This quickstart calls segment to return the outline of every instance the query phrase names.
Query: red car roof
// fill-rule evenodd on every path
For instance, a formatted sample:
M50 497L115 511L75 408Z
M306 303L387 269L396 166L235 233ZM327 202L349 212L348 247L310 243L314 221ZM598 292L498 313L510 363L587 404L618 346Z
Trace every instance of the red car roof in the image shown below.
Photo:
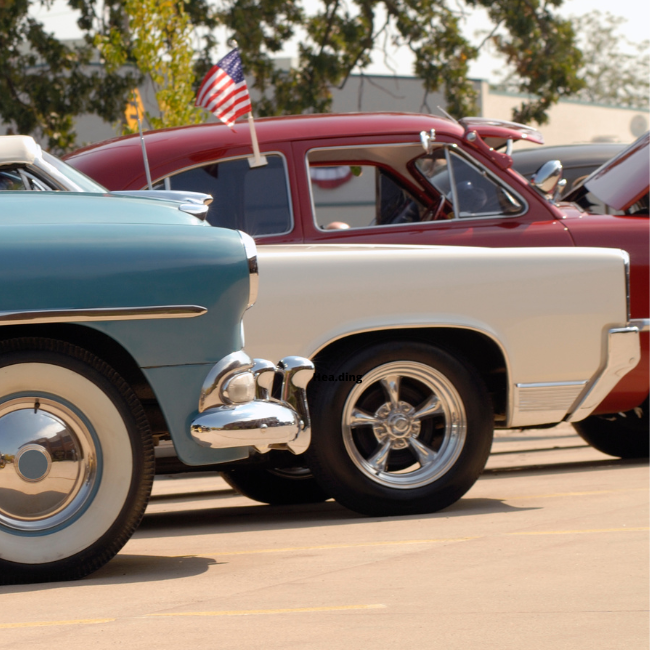
M466 129L475 130L481 135L491 135L496 128L498 135L520 139L524 130L531 141L537 141L532 135L533 129L508 123L483 120L471 120L466 124L460 124L447 118L423 114L393 113L352 113L348 114L323 114L261 118L255 121L259 144L317 138L375 135L387 136L407 134L417 138L420 132L434 129L437 134L461 138ZM250 146L249 128L246 121L240 121L232 130L219 122L158 130L145 133L147 151L152 169L159 168L155 175L157 179L167 172L161 168L181 159L193 164L198 164L218 158L220 148L224 153L233 148ZM66 161L92 177L102 168L109 167L114 185L108 189L122 188L144 175L141 147L139 136L131 135L87 146L65 157Z

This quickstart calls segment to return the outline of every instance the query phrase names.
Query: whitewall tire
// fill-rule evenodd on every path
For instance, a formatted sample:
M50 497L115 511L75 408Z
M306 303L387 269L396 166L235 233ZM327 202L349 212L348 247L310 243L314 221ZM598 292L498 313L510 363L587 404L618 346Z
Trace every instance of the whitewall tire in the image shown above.
M130 388L112 368L90 353L67 343L45 339L16 339L3 343L0 353L0 583L35 582L80 578L95 570L112 558L127 541L139 523L147 503L154 470L151 436L142 407Z

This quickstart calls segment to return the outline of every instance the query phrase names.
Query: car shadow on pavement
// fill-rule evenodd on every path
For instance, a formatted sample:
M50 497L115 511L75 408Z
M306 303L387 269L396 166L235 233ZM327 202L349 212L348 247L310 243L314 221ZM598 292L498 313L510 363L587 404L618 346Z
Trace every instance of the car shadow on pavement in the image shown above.
M40 592L50 589L70 588L94 586L107 586L115 584L141 583L192 577L206 572L210 566L220 564L213 558L190 556L158 556L119 554L106 565L91 575L79 580L60 582L8 585L0 586L0 595L21 593Z
M349 510L332 500L317 504L282 506L271 506L262 504L227 506L197 510L146 514L136 534L139 539L163 536L189 536L239 532L295 529L339 525L343 523L395 520L431 519L484 514L506 513L537 509L528 507L515 507L498 499L482 498L464 498L445 509L436 513L387 517L365 516Z
M529 473L537 475L552 474L558 474L564 472L574 472L577 470L591 470L606 469L618 467L648 466L648 458L636 459L626 459L610 457L597 460L554 463L534 464L529 464L518 466L485 469L481 475L481 480L492 478L503 478L504 475L511 474L523 475Z

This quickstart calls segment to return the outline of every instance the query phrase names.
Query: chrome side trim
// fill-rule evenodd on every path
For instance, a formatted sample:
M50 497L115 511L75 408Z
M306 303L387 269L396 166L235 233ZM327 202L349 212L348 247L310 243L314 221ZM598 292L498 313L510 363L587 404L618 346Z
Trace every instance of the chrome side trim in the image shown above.
M574 403L577 397L585 388L587 381L564 381L560 382L550 382L519 384L515 384L515 412L513 418L514 426L524 426L543 423L560 422Z
M77 322L168 319L193 318L207 313L207 308L195 305L169 305L165 306L129 307L105 308L43 310L0 311L0 326L5 325Z
M564 415L587 384L586 380L577 382L557 382L522 384L516 384L517 404L519 412L536 411L553 411L562 410Z
M249 279L249 296L247 309L253 306L257 299L259 290L259 271L257 253L257 249L254 239L242 231L237 231L241 237L242 241L248 261Z
M622 255L623 255L625 271L625 279L626 299L627 317L628 323L631 319L631 303L630 280L630 257L628 252L621 250ZM638 331L642 331L640 327Z
M645 319L634 319L630 321L630 326L635 327L641 332L645 332L650 331L650 317Z
M641 357L639 337L639 329L634 326L610 329L607 334L605 362L599 371L578 398L564 419L569 422L576 422L588 417L619 381L625 375L637 365Z

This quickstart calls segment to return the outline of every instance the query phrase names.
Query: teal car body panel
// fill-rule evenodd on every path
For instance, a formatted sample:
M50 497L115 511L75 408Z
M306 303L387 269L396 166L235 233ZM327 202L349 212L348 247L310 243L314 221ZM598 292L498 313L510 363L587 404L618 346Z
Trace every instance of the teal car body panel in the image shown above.
M134 198L85 194L14 192L0 196L0 276L2 289L0 311L9 312L186 305L205 306L207 313L191 318L101 321L78 323L110 336L131 355L149 382L160 405L180 459L190 465L217 463L247 457L249 448L218 449L202 447L191 439L188 425L196 415L202 383L215 362L243 347L241 320L249 299L249 268L242 240L236 231L214 228L180 210L177 203Z

